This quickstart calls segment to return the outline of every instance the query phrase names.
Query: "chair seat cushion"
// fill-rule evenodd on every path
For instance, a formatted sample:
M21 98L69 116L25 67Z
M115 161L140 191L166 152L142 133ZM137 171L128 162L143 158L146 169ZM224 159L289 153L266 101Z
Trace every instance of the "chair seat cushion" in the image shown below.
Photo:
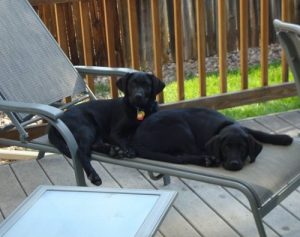
M262 205L271 197L283 189L290 182L300 177L300 138L294 138L293 144L289 146L277 146L264 144L263 150L259 155L254 163L246 164L242 170L238 171L229 171L224 169L223 167L213 168L202 167L193 165L181 165L143 159L140 158L121 160L110 158L105 155L97 153L93 153L92 158L96 160L101 161L124 165L130 167L137 167L136 164L143 166L144 165L152 165L161 168L165 168L178 171L178 176L187 178L187 176L183 174L193 173L199 175L216 178L221 181L214 183L221 185L223 180L228 180L245 185L254 193L258 206ZM50 144L46 135L34 141L45 144ZM203 179L204 182L207 179Z

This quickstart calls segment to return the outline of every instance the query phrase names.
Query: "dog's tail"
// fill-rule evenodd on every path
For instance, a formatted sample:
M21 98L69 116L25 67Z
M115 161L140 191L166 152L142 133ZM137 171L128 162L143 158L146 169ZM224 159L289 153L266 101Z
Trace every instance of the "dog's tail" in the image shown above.
M260 142L265 143L276 145L281 145L285 146L289 145L293 142L293 138L288 135L282 134L270 134L260 131L259 131L244 127L245 130L250 134L257 140Z
M70 152L65 141L61 135L56 129L55 127L51 126L50 126L48 130L48 138L51 144L55 146L60 152L68 157L72 157L71 156Z

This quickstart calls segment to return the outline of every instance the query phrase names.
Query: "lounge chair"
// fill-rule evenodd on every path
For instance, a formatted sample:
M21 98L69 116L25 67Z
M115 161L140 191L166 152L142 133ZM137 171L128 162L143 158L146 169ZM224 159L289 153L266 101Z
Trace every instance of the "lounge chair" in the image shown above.
M71 133L59 118L63 110L55 107L64 97L74 95L82 92L93 99L94 95L90 92L83 82L80 74L122 75L131 69L118 69L91 67L73 67L39 19L29 4L24 0L1 0L0 5L0 61L2 68L0 75L0 110L6 113L11 120L13 126L19 133L19 139L4 138L5 130L0 133L0 145L10 145L30 148L44 152L59 152L47 142L47 135L37 139L29 140L25 128L32 122L39 118L46 120L57 128L65 139L71 151L76 180L78 185L82 186L86 184L81 165L76 158L77 143ZM111 158L99 153L92 153L92 159L98 161L155 172L168 175L181 177L233 188L239 190L248 198L260 235L266 237L262 219L269 212L294 190L300 185L300 140L296 139L292 146L284 147L266 145L254 164L246 165L242 171L236 172L227 171L222 168L206 168L189 165L179 165L137 158L120 160ZM52 92L56 96L49 96Z

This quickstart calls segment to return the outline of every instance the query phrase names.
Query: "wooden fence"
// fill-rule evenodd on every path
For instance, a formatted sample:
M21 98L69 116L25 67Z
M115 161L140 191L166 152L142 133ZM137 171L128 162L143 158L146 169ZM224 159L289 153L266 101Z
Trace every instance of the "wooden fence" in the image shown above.
M176 73L178 102L164 105L166 107L208 106L218 109L296 95L295 83L288 83L288 71L284 54L282 58L282 84L274 86L268 86L268 44L275 41L272 18L280 18L287 21L298 21L300 1L295 0L159 0L31 0L30 1L50 31L74 64L113 66L128 66L142 70L149 65L157 76L162 79L162 64L172 60L176 61ZM184 87L184 61L190 58L197 58L199 73L199 99L186 101ZM241 91L228 94L227 87L227 52L238 48L240 53ZM206 80L205 57L217 52L219 60L220 95L206 97ZM259 45L261 52L261 87L256 89L248 89L248 47ZM112 97L117 97L115 78L111 78L111 91ZM88 78L89 87L94 90L94 82L92 78ZM158 99L163 103L163 93Z

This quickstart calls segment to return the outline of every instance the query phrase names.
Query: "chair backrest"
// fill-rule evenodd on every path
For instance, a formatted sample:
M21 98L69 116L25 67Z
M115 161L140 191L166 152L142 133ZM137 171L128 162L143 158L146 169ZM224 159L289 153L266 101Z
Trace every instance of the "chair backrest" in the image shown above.
M86 91L86 87L84 82L69 60L41 21L39 17L29 3L25 0L0 0L0 63L1 67L0 72L0 100L6 100L47 104L51 104L64 98L70 96Z
M286 53L288 63L290 67L293 74L299 96L300 96L300 26L295 24L287 23L281 21L276 19L275 21L274 19L274 24L279 41L281 45L284 49Z

